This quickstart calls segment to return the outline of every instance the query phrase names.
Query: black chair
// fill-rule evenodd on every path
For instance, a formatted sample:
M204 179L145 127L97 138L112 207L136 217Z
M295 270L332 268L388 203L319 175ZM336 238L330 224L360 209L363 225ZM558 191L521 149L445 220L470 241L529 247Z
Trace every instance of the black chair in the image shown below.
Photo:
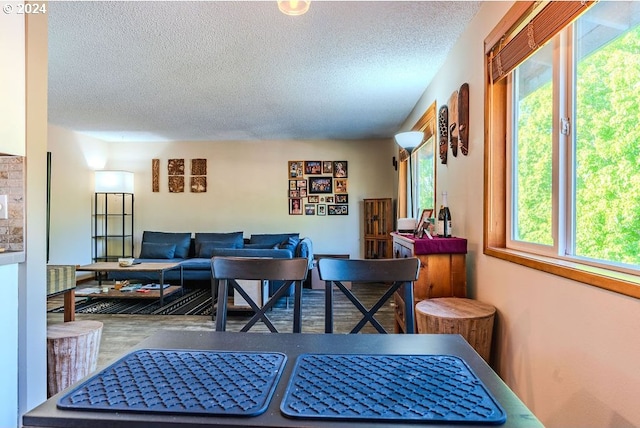
M364 260L351 259L321 258L318 262L319 275L321 280L325 281L325 333L333 333L333 285L337 286L363 315L363 317L350 333L358 333L369 321L379 333L388 333L374 317L377 311L392 297L394 292L401 290L405 304L405 332L414 334L414 321L415 315L413 291L413 282L418 278L420 263L419 259L415 258L387 259L370 259ZM368 311L357 298L342 282L346 281L361 283L392 283L386 291Z
M272 308L278 299L286 295L289 291L289 287L294 283L293 333L301 333L301 304L302 282L306 279L308 268L308 261L304 258L283 259L269 258L225 257L213 257L211 261L212 289L212 296L216 296L217 290L217 299L213 299L213 311L216 321L216 331L225 331L228 308L227 297L230 290L236 290L249 305L255 314L240 331L247 332L260 319L272 332L279 332L266 315L266 311ZM260 308L236 280L284 281L281 285Z

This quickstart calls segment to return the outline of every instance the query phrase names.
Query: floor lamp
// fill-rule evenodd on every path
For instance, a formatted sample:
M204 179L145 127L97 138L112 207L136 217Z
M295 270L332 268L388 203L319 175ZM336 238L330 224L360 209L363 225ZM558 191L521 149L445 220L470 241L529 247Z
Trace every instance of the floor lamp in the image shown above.
M424 138L424 133L420 131L411 131L395 134L395 140L398 145L408 152L409 156L408 160L410 203L410 218L415 218L414 211L413 189L412 170L412 161L411 157L412 151L422 143Z

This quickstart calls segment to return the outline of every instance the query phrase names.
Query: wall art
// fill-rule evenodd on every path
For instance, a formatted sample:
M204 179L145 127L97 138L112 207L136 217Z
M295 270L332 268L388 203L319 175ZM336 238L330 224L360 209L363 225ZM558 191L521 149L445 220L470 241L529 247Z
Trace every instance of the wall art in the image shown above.
M302 211L301 200L300 198L293 198L289 199L289 214L292 215L302 215Z
M323 216L328 214L328 207L332 206L330 215L348 215L348 197L347 192L348 160L333 161L313 160L305 160L303 161L288 161L287 167L288 179L288 211L290 215L316 215Z
M469 87L468 83L464 83L460 88L458 92L458 119L459 141L461 151L464 156L468 155L469 145Z
M159 173L160 175L160 160L158 159L152 159L152 192L159 192L160 180Z
M207 188L207 185L206 176L192 176L191 178L190 185L190 189L192 193L202 193L206 192Z
M309 186L308 190L310 194L328 194L333 193L333 188L332 183L333 179L329 177L309 177Z
M348 176L348 165L347 161L334 161L333 164L333 177L338 178L347 178Z
M302 178L304 170L303 169L303 161L290 161L288 162L289 170L289 178Z
M338 194L342 194L347 193L347 179L334 179L334 193Z
M174 175L168 177L168 182L169 192L172 193L180 193L184 192L184 176L180 175Z
M318 161L304 161L304 173L308 175L320 175L322 172L322 162Z
M328 215L348 215L348 205L328 205Z

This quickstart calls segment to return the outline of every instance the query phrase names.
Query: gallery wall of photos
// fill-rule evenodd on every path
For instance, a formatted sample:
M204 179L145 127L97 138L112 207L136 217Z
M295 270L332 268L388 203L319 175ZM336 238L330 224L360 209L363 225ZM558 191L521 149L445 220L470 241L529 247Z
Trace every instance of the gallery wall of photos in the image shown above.
M288 161L288 193L289 215L348 215L348 161Z

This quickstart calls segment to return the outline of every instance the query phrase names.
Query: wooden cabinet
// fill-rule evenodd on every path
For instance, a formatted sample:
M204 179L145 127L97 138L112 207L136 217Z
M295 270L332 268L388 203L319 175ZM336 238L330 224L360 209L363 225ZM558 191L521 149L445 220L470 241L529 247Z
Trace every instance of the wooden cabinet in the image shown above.
M133 242L134 224L134 195L130 193L94 193L92 234L93 244L93 262L105 262L118 261L118 258L127 257L133 257L134 246Z
M466 240L461 238L435 238L430 242L392 232L394 258L415 257L419 258L421 263L418 280L414 284L414 305L425 299L440 297L466 297ZM403 332L404 320L404 314L402 310L404 303L399 293L395 293L396 332ZM444 246L442 240L449 240Z
M364 199L364 235L365 259L386 258L392 258L392 239L390 234L394 229L392 202L392 198L385 198L381 199Z

